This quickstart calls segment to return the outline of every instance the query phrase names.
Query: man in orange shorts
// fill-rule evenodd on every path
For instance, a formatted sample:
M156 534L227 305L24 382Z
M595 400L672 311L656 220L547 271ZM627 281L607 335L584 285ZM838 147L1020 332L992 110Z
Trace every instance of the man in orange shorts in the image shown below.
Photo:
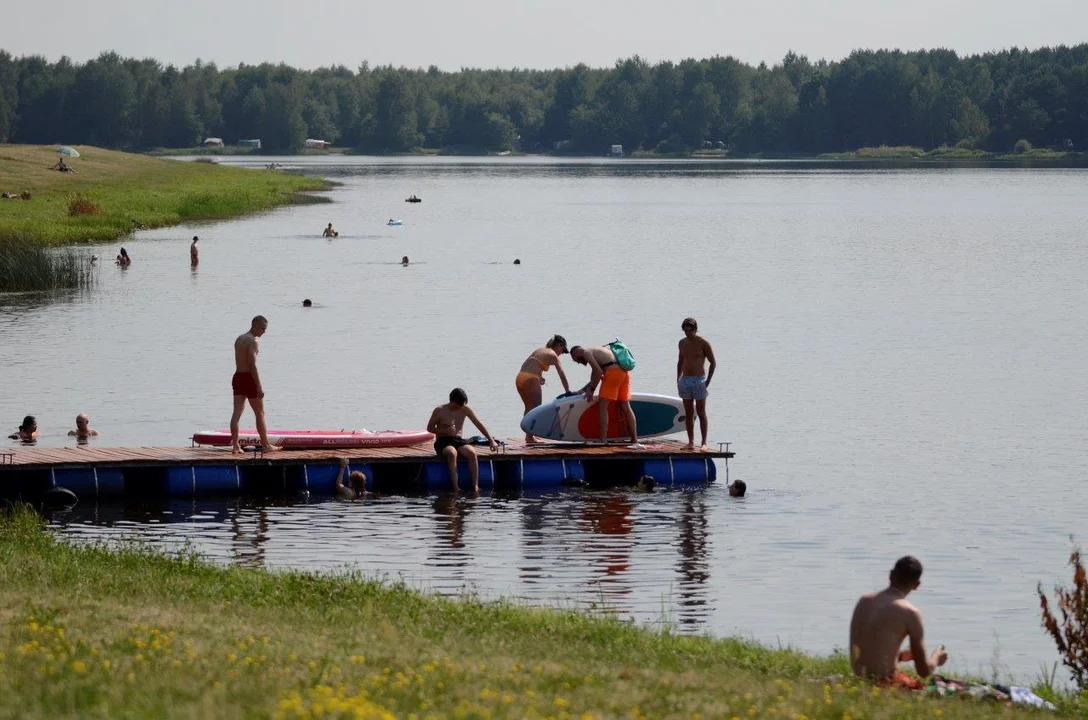
M926 678L947 661L948 655L940 645L930 655L926 655L922 617L919 610L907 599L907 595L919 587L922 570L921 561L911 556L904 556L898 560L890 573L889 587L882 591L863 595L856 604L850 626L851 665L855 674L869 679L884 687L912 690L920 690L924 685L922 680L899 671L897 663L913 661L919 678ZM909 649L900 649L904 639L909 639Z
M631 408L630 373L619 366L611 349L607 347L587 347L575 346L570 349L571 358L579 364L588 365L591 369L590 381L581 389L588 403L592 401L596 387L600 382L600 389L598 405L599 423L602 444L608 440L608 418L607 407L609 401L617 402L626 419L629 430L632 447L643 447L638 443L636 419Z

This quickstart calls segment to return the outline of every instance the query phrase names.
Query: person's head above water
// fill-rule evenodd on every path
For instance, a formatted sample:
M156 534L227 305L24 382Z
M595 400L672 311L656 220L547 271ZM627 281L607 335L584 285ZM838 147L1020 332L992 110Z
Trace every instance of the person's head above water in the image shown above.
M635 489L641 492L652 492L656 486L656 481L651 475L644 475L640 477Z
M77 427L85 427L89 425L89 416L84 413L79 413L76 418L76 423Z
M312 302L311 300L307 298L302 301L303 308L304 307L312 307Z
M522 264L521 263L520 259L515 259L513 263L513 264L518 265Z
M361 496L365 494L366 490L366 483L367 479L365 474L360 471L352 471L349 476L349 485L356 496Z
M123 257L127 258L128 256L126 249L123 247L121 248L120 249L120 255Z
M545 346L547 348L553 350L558 354L563 354L569 352L566 339L562 336L557 334L548 340Z
M920 580L923 570L922 564L917 558L908 555L900 558L895 564L889 575L890 585L906 594L916 589L920 584Z
M744 497L746 490L746 483L742 480L739 479L727 486L730 497Z
M268 321L263 315L257 315L252 319L250 333L256 337L260 337L267 331Z
M28 415L24 417L22 424L19 427L20 430L26 431L30 431L36 429L37 425L35 416Z
M452 390L449 395L449 399L450 403L460 406L467 404L468 400L467 392L459 387Z
M406 255L402 257L401 263L404 265L408 265L409 263L409 257Z
M193 236L192 241L194 243L198 242L199 238L198 236Z

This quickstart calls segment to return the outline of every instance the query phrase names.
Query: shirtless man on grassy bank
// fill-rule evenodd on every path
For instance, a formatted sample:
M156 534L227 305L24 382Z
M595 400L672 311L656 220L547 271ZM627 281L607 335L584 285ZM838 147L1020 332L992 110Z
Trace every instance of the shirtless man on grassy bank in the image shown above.
M918 675L925 679L948 660L948 655L940 645L928 657L925 649L923 623L920 611L906 599L908 594L920 586L922 566L919 560L911 556L904 556L898 560L890 573L889 587L879 592L863 595L856 604L850 624L851 663L854 674L875 681L880 685L912 690L922 690L923 682L898 670L898 663L913 661ZM909 649L900 651L904 638L909 639Z
M232 452L239 455L242 451L239 441L239 422L248 399L255 416L256 426L263 450L267 452L281 449L268 441L263 400L264 395L257 368L257 357L259 350L259 338L267 331L268 321L264 316L258 315L253 318L250 330L236 338L234 345L236 371L232 378L233 402L233 412L230 424L232 443Z

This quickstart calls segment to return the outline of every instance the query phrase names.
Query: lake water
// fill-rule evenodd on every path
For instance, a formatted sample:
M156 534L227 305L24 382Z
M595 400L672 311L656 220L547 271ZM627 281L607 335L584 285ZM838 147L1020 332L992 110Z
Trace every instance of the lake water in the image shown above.
M909 551L927 566L916 602L926 615L928 640L948 645L954 669L1032 679L1057 656L1039 624L1036 582L1068 581L1069 536L1085 529L1084 403L1088 395L1087 172L1080 170L948 169L885 170L705 163L333 158L283 158L279 162L338 179L332 204L293 207L234 221L143 232L123 243L134 260L126 271L111 265L120 243L94 249L104 259L94 293L52 300L0 298L0 371L3 421L14 427L25 413L37 414L45 445L60 445L77 412L89 412L104 444L184 444L194 430L226 426L230 411L231 342L258 312L271 319L260 358L272 426L419 428L452 387L463 385L482 420L499 436L515 436L521 407L512 381L523 358L556 331L583 345L622 337L638 358L634 390L672 393L680 321L694 315L720 360L709 404L712 439L735 442L731 474L748 482L749 497L731 501L721 486L685 493L568 492L523 498L381 498L361 506L319 502L266 506L237 503L174 503L156 508L81 507L53 521L74 537L131 534L167 543L188 541L215 559L270 567L331 568L347 565L442 592L472 591L568 606L598 604L642 622L670 621L689 631L742 635L823 653L845 645L850 610L859 593L882 587L893 560ZM191 272L187 246L199 233L202 264ZM585 369L566 363L575 386L585 382ZM330 220L341 233L334 241L319 236ZM553 372L545 390L560 392Z

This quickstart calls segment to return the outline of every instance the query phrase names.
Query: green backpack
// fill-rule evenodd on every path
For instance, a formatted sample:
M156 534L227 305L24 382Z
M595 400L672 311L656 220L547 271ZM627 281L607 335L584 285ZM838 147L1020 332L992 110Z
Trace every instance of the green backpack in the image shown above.
M635 368L636 363L632 353L621 340L617 339L607 345L615 357L617 365L622 369L629 372Z

